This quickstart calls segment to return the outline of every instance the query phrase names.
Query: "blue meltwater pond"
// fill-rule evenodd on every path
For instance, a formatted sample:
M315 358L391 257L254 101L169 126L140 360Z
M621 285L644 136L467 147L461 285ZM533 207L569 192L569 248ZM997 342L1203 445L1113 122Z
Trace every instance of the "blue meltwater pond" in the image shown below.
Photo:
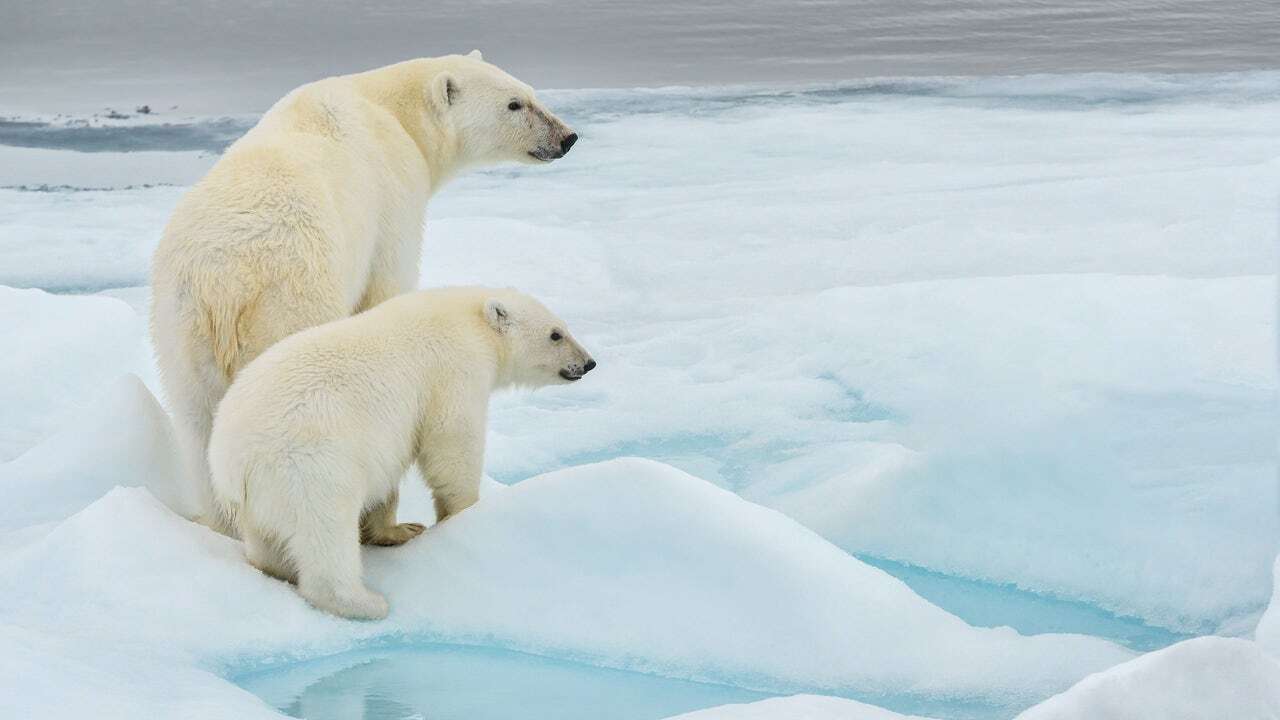
M654 676L549 659L495 648L432 644L419 644L390 649L357 651L231 678L238 684L259 696L286 715L311 720L553 720L653 720L716 705L755 701L767 695L732 687L667 679Z
M725 685L685 681L541 657L498 648L421 643L395 647L353 651L315 660L230 676L231 680L288 716L316 720L657 720L709 707L762 700L772 695ZM856 699L901 712L953 720L993 720L1012 717L1019 709L904 695L878 696L852 696Z

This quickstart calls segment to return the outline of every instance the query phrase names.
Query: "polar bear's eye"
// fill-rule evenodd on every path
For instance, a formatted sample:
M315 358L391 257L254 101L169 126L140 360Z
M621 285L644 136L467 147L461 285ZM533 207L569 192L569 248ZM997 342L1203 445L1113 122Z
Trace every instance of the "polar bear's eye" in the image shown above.
M520 110L522 107L521 103L517 101L511 101L507 106L509 110L514 111Z
M562 339L562 335L557 331L553 331L550 336L550 338L553 342L557 342Z

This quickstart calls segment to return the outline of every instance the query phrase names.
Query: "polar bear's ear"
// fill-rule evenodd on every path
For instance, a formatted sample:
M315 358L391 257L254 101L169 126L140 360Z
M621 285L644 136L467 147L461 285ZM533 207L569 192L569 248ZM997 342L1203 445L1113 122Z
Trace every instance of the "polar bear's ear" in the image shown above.
M431 81L430 92L431 99L439 108L444 109L451 105L458 92L457 84L451 74L446 72L441 72Z
M484 313L487 321L494 330L500 333L505 333L511 327L511 320L509 312L504 304L499 300L495 298L491 298L486 301L484 308Z
M474 49L469 53L468 52L467 57L475 59L483 62L483 57L480 50Z

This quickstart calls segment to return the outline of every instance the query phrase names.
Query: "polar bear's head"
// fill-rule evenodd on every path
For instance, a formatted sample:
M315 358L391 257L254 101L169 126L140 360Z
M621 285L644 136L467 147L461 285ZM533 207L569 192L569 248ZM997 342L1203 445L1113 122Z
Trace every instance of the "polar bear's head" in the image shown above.
M489 325L499 336L506 350L511 384L533 387L577 381L596 366L594 359L574 338L563 321L532 297L513 291L493 293L484 303L484 316Z
M442 69L431 79L428 90L431 103L457 134L463 163L484 164L508 161L531 163L544 163L563 157L578 139L577 133L539 103L532 88L482 59L478 50L464 56L450 56Z

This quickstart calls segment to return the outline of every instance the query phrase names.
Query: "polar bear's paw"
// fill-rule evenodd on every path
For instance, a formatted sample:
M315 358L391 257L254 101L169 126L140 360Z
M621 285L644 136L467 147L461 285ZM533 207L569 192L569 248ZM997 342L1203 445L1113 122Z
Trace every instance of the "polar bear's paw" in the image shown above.
M401 545L422 534L425 530L425 525L418 523L402 523L386 527L361 527L361 543L382 546L396 546Z
M344 592L336 592L326 588L318 590L300 586L299 591L308 602L318 609L349 619L360 620L380 620L386 617L389 611L389 604L382 595L362 587Z

